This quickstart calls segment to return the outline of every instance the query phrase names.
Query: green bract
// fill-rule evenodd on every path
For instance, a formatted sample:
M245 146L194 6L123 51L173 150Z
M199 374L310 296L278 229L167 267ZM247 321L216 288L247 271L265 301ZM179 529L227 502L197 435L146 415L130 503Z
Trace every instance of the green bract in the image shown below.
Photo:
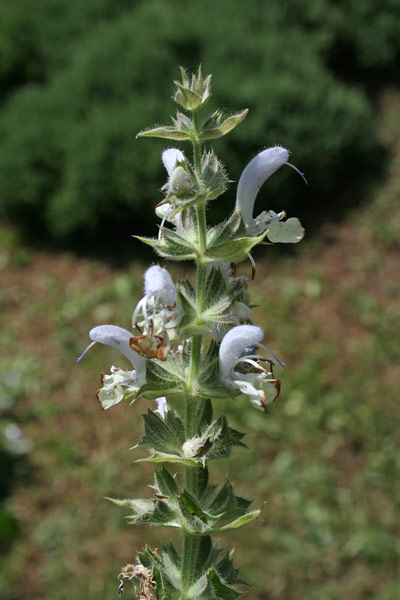
M219 487L209 481L209 460L227 457L235 447L243 447L243 434L230 427L224 414L214 417L212 401L246 401L264 411L278 397L281 385L273 370L283 364L263 343L264 331L251 323L251 307L247 276L236 276L236 264L249 259L255 272L254 261L249 253L259 243L297 243L305 233L298 219L266 209L255 218L253 212L256 196L267 178L288 162L289 151L277 145L262 151L245 168L239 181L236 205L223 223L208 227L206 221L206 204L219 198L230 184L225 168L212 149L202 147L202 143L226 134L244 120L247 110L226 116L219 110L208 116L202 113L211 93L211 76L203 77L200 67L197 74L190 76L181 68L182 82L175 82L174 100L189 114L178 112L171 125L155 127L141 132L138 136L190 141L193 147L193 160L179 148L167 148L161 157L167 172L167 181L161 188L165 198L154 209L161 220L157 238L136 237L154 248L159 256L177 261L190 260L196 263L196 284L191 277L174 283L167 270L155 264L145 272L145 292L133 312L131 332L114 325L102 325L91 330L92 345L99 342L121 351L134 368L131 372L112 366L111 374L103 377L98 397L104 409L125 399L140 396L149 402L157 401L157 410L149 410L143 415L144 433L137 446L150 448L148 454L137 460L157 464L152 490L145 498L112 501L128 510L128 522L133 525L165 526L182 532L182 541L179 553L171 543L158 552L147 548L137 555L137 563L125 566L120 573L120 594L127 579L133 583L138 597L149 600L233 600L241 594L235 585L246 583L238 579L238 570L233 567L231 554L224 555L213 545L211 535L243 526L259 516L260 509L249 510L251 502L235 494L229 480Z

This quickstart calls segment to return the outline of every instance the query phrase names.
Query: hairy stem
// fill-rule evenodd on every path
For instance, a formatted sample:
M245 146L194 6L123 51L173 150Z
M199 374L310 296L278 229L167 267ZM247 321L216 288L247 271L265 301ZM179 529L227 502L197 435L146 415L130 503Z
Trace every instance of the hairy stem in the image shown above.
M196 301L197 317L203 313L206 281L206 265L204 261L204 253L206 249L206 223L205 202L196 205L198 238L197 275ZM191 534L183 531L182 572L182 588L187 591L196 578L194 573L201 542L201 536ZM198 434L196 418L197 414L197 405L198 399L194 396L186 398L185 413L185 431L187 440ZM190 387L195 384L200 370L202 339L202 335L194 335L192 339L192 346L190 370ZM194 498L198 498L199 488L200 467L187 467L185 469L185 488ZM193 142L195 172L198 179L200 176L201 150L201 143ZM193 112L193 119L195 130L198 131L197 113Z
M192 534L187 532L183 532L182 569L182 581L183 589L187 590L195 580L194 573L201 542L201 536ZM197 399L189 396L186 401L185 412L185 429L187 438L193 437L198 433L196 415L197 417ZM199 486L200 467L190 467L188 465L185 469L185 488L194 498L198 498Z

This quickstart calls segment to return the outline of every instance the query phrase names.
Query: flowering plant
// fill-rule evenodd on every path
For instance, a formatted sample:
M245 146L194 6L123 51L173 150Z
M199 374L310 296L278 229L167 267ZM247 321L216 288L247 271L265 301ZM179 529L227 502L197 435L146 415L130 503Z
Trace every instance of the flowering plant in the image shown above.
M133 311L131 331L109 324L97 326L90 331L91 347L96 343L106 344L120 351L130 363L127 370L112 366L110 374L104 375L97 396L104 410L128 398L132 402L139 396L158 405L144 415L144 434L139 444L151 448L146 461L156 464L152 498L113 500L117 505L130 509L130 524L145 524L180 529L182 536L180 552L170 542L159 553L148 548L138 554L136 563L126 565L119 574L121 594L125 580L132 582L138 598L232 600L240 595L235 585L242 583L232 561L232 553L223 554L212 543L212 535L241 527L259 516L260 509L249 510L250 501L235 495L229 480L219 488L209 482L208 461L229 455L234 446L242 446L242 433L230 428L224 415L214 419L212 400L249 398L252 405L263 412L279 396L280 382L274 373L275 366L284 367L283 363L263 344L264 331L251 323L251 309L247 277L236 277L236 264L249 258L255 275L255 264L250 252L259 243L297 243L305 233L297 217L286 219L286 212L264 211L255 218L253 211L257 194L266 179L285 164L291 166L287 149L277 146L262 151L245 167L238 184L235 210L223 223L210 227L206 224L206 206L226 190L229 180L222 164L213 151L203 149L203 144L226 134L245 118L247 110L225 116L220 110L203 117L203 109L211 94L211 76L203 77L201 68L190 78L182 68L182 82L176 82L175 100L188 114L178 111L171 125L154 127L138 133L138 137L156 137L192 143L193 159L175 147L163 151L162 160L167 172L167 182L161 187L165 198L155 208L161 221L157 238L138 238L153 247L161 258L195 261L197 269L196 287L188 279L175 283L166 269L158 265L151 266L144 275L144 294Z

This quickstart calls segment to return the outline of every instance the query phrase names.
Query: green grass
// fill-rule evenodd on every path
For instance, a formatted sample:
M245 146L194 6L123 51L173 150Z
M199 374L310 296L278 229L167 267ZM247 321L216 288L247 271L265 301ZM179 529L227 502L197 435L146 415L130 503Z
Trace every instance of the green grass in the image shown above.
M387 178L364 207L339 224L324 229L319 240L302 244L293 257L258 263L257 279L249 288L257 305L254 319L264 327L266 343L285 361L282 395L266 417L245 402L220 404L217 409L227 411L234 427L246 432L249 450L235 451L229 459L212 464L212 475L221 481L228 472L239 494L254 499L255 507L265 502L260 520L235 534L220 538L220 545L234 545L243 576L256 587L246 597L259 600L333 600L338 598L392 600L400 597L399 571L400 423L398 404L400 341L398 337L400 281L399 245L400 233L400 98L394 95L385 98L382 137L392 150ZM0 253L1 309L0 427L1 451L9 458L6 475L11 483L0 509L0 530L3 551L0 581L4 600L36 599L73 600L117 597L117 575L122 565L132 561L145 540L157 547L170 534L157 530L134 529L125 525L123 512L106 501L104 496L150 495L151 467L134 461L143 450L131 450L141 433L140 413L147 407L143 400L102 413L95 397L99 373L118 359L111 349L96 346L77 366L75 360L87 343L87 330L105 321L128 327L132 310L141 293L143 265L136 264L118 273L97 262L30 251L5 229ZM3 433L10 423L19 426L31 449L16 458ZM250 267L243 264L239 271L248 274Z

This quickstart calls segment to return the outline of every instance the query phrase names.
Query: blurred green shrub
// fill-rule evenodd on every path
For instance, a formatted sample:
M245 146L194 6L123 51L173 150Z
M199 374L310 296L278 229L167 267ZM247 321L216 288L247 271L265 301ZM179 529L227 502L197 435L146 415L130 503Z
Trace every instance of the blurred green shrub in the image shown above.
M3 91L0 112L0 215L14 221L29 233L59 241L89 238L99 244L110 233L123 230L132 233L154 220L152 208L160 198L156 190L166 179L158 158L164 146L135 140L135 132L156 121L165 122L174 105L164 106L165 90L171 89L171 79L178 77L178 64L194 69L200 62L214 77L213 107L221 105L233 110L248 107L252 110L245 124L228 140L217 141L216 151L227 164L231 178L237 180L246 163L260 148L278 143L291 148L294 162L307 172L311 185L306 195L293 173L283 171L268 183L268 208L289 209L297 201L307 210L317 209L334 197L345 198L347 182L352 185L377 169L377 141L372 108L361 88L342 83L328 66L338 44L342 50L352 44L347 71L367 72L371 65L393 70L400 50L400 19L395 20L396 1L386 0L377 5L371 0L358 8L349 0L343 0L333 6L327 0L272 2L231 3L227 0L190 3L179 0L169 4L158 0L113 2L109 0L68 1L43 0L33 9L27 0L4 1L0 6L0 52L3 57L0 74ZM220 213L228 212L234 191L216 207ZM279 187L279 203L273 202Z

